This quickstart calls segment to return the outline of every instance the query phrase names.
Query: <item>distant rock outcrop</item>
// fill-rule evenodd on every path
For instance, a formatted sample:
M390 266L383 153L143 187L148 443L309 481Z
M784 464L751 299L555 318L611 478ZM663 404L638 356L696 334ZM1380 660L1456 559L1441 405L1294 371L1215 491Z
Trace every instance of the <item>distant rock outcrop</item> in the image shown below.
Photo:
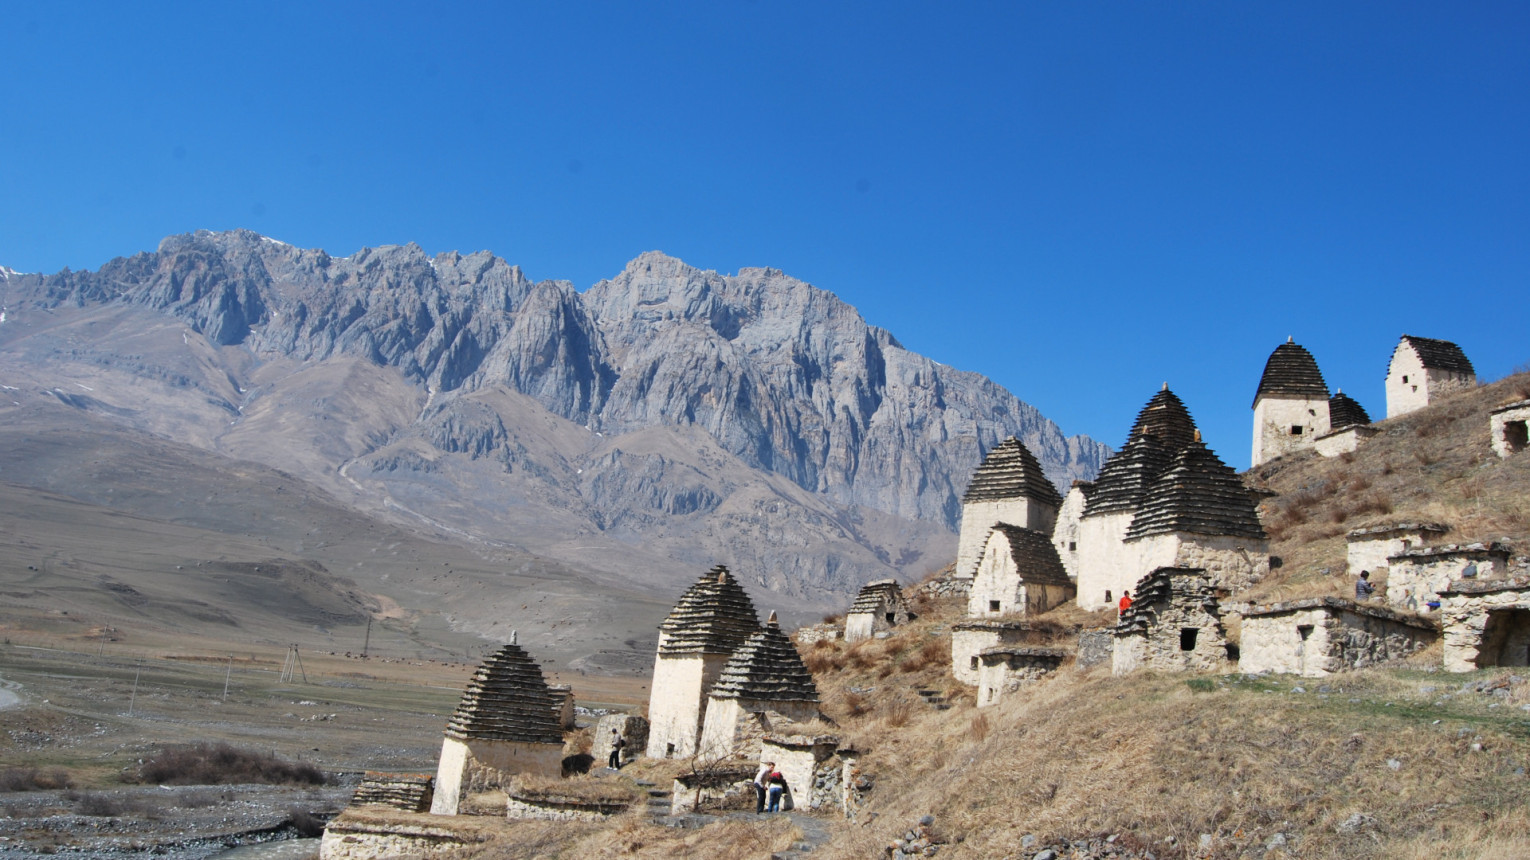
M396 370L426 394L415 424L367 439L373 473L431 466L422 449L381 451L407 437L422 440L437 451L490 461L562 482L548 503L586 507L598 529L634 510L668 518L716 511L729 491L705 465L647 452L612 450L588 474L531 454L493 392L506 389L595 434L610 438L657 427L696 428L742 464L785 479L833 507L868 509L954 531L967 478L987 450L1014 434L1037 456L1048 478L1062 486L1095 474L1109 449L1085 436L1066 437L1036 410L980 374L956 370L909 351L835 296L773 269L747 268L732 276L697 269L655 251L641 255L616 276L579 293L566 281L531 282L520 269L488 253L428 255L415 244L364 249L346 258L298 248L245 231L199 232L165 239L156 252L111 260L98 271L9 276L3 283L6 303L49 307L138 306L174 316L215 346L241 345L261 361L320 363L340 357ZM220 408L237 415L237 398L225 394ZM868 570L862 580L887 574Z

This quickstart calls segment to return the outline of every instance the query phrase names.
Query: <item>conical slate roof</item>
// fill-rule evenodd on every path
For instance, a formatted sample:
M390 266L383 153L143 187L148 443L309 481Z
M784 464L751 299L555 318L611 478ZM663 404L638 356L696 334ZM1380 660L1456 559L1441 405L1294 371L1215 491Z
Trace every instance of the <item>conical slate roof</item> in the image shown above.
M1183 607L1195 606L1217 619L1220 628L1221 612L1214 588L1201 568L1164 568L1155 570L1136 584L1133 603L1118 619L1116 630L1121 633L1147 633L1158 624L1159 614L1171 606L1177 596Z
M1002 523L994 526L994 531L1002 533L1007 539L1011 555L1021 579L1030 583L1072 584L1049 535L1030 529Z
M480 739L563 744L563 734L555 713L556 704L538 665L517 644L509 644L487 658L475 672L445 731L446 736L462 740Z
M1153 435L1172 455L1195 439L1196 426L1185 405L1165 384L1161 390L1155 394L1139 413L1127 441L1143 435Z
M819 702L819 696L812 678L792 642L781 630L773 615L765 628L751 635L729 660L710 693L712 698L802 702Z
M1095 481L1093 492L1087 495L1083 516L1088 517L1114 513L1135 511L1146 495L1149 487L1170 464L1172 456L1154 434L1134 435L1125 447L1113 455L1104 465Z
M1266 539L1249 491L1237 474L1197 439L1178 454L1170 467L1149 490L1127 532L1127 539L1177 532L1217 536L1242 537L1257 540Z
M706 573L684 593L675 607L660 626L659 654L707 653L714 654L730 654L743 642L760 628L757 614L747 594L725 566L719 565Z
M1423 366L1427 368L1475 374L1472 364L1458 345L1448 341L1415 336L1403 335L1401 340L1411 346L1418 355Z
M1367 412L1358 402L1346 395L1341 390L1329 398L1330 427L1334 430L1338 430L1352 426L1370 424L1371 420Z
M974 474L963 498L963 503L1008 499L1025 497L1057 506L1061 505L1062 499L1057 489L1045 476L1037 459L1018 438L1011 436L991 450Z
M1286 343L1280 344L1269 357L1254 399L1256 405L1261 397L1269 396L1311 398L1328 398L1329 391L1314 358L1308 350L1288 339Z
M870 582L861 588L848 614L863 613L875 613L883 611L882 606L898 606L903 602L901 590L895 580L887 579Z

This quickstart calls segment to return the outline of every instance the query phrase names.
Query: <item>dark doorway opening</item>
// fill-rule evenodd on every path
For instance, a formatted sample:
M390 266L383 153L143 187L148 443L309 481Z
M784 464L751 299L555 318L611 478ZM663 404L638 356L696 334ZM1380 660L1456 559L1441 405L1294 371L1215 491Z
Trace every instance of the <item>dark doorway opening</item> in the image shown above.
M1530 610L1522 609L1489 610L1476 663L1477 667L1508 666L1523 667L1530 666Z
M1504 424L1504 438L1507 449L1512 453L1518 452L1525 449L1530 443L1530 429L1525 421L1509 421Z
M1183 651L1191 651L1195 650L1198 636L1198 628L1182 628L1180 632L1180 649Z

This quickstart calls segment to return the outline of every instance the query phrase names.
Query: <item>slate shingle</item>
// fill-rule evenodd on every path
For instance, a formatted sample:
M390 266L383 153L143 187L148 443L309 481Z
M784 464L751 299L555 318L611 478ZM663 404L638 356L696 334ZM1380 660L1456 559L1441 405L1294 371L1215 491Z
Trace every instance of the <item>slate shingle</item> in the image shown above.
M1370 424L1371 420L1365 409L1355 400L1339 391L1329 398L1330 426L1332 430L1338 430L1353 426Z
M1182 450L1174 459L1168 470L1150 487L1126 534L1127 539L1177 532L1218 536L1230 536L1261 540L1266 538L1249 490L1235 471L1220 460L1203 442L1196 440Z
M1020 498L1030 498L1058 507L1063 501L1057 489L1046 477L1038 461L1023 443L1012 435L991 450L974 474L963 498L963 503Z
M1048 535L1031 529L1001 523L994 527L994 531L1001 532L1007 538L1012 558L1023 581L1033 583L1071 585L1072 581L1068 576L1057 552Z
M680 654L693 653L730 654L745 640L759 629L758 616L748 595L724 565L718 565L706 573L683 594L675 607L660 626L661 635L660 654Z
M556 703L537 664L517 644L509 644L487 658L474 673L445 731L446 736L462 740L477 739L500 740L530 743L563 743L563 734L556 717Z
M1266 396L1312 398L1328 398L1329 391L1315 359L1307 349L1289 340L1276 348L1270 356L1260 380L1254 401Z
M710 693L710 697L770 701L819 702L819 695L810 673L806 668L796 648L772 617L764 629L753 634L740 646L727 663Z
M1417 354L1424 368L1475 374L1472 364L1458 345L1449 341L1415 336L1403 335L1401 340L1411 346Z

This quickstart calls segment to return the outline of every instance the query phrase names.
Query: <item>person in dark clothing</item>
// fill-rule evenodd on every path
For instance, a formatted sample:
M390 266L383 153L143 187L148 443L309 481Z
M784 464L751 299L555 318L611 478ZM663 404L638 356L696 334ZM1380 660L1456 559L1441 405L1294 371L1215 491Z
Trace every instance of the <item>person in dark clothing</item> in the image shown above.
M617 729L612 729L611 751L608 760L608 767L619 770L621 767L621 751L626 746L626 742Z
M1356 583L1355 588L1355 599L1361 601L1369 599L1374 594L1374 587L1369 581L1370 574L1368 570L1362 570Z

